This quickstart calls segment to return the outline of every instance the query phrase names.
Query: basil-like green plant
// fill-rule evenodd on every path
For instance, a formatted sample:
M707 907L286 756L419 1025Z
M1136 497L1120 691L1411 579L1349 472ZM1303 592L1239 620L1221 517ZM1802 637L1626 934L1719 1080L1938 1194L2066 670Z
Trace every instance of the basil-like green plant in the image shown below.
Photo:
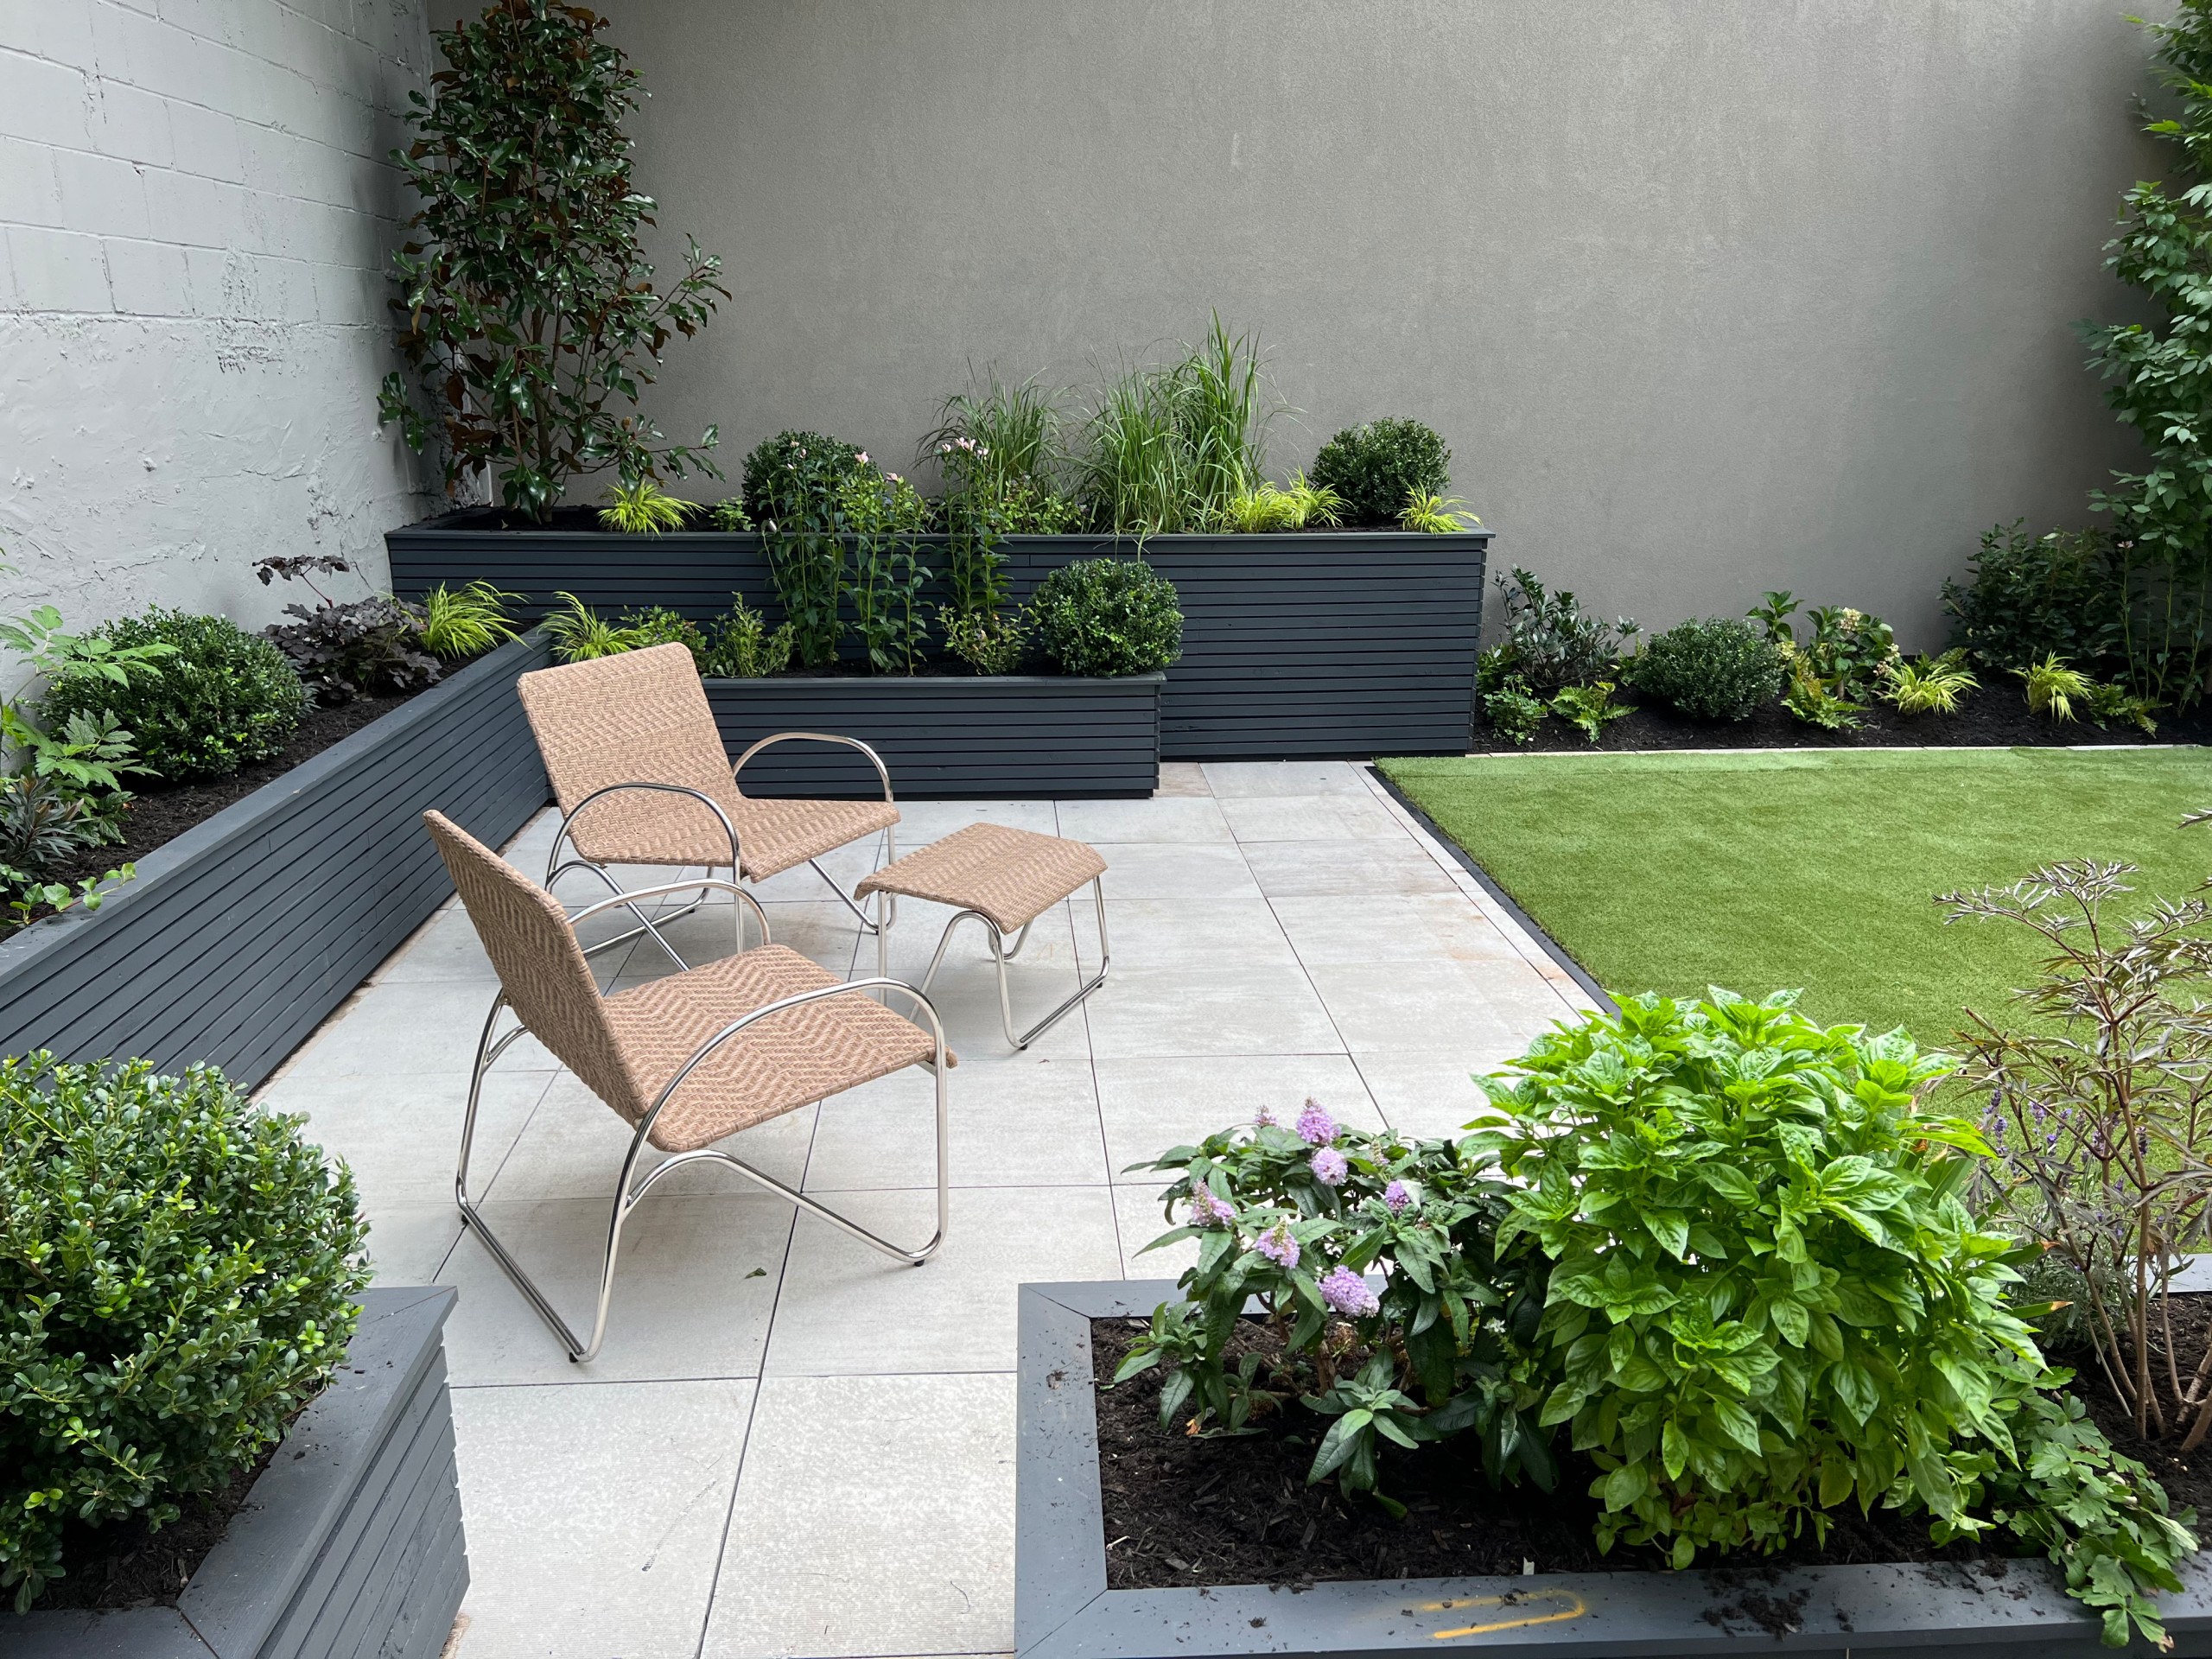
M1533 695L1526 681L1516 674L1509 674L1491 690L1483 694L1483 705L1494 729L1519 747L1526 747L1551 710L1551 705Z
M718 433L709 425L696 446L671 445L634 408L672 334L694 335L724 297L720 261L688 239L683 272L667 294L655 292L639 233L654 222L654 200L634 188L625 122L642 97L639 74L605 35L608 20L558 0L497 0L476 20L433 33L447 66L431 76L431 97L410 93L414 142L391 156L422 204L409 225L413 236L393 257L401 349L424 395L420 407L397 370L384 380L378 411L418 453L440 438L448 492L492 472L505 505L546 523L573 478L613 467L625 483L694 469L720 476L709 456Z
M1797 652L1839 698L1863 702L1876 692L1881 670L1898 658L1892 628L1881 619L1846 607L1811 608L1806 614L1814 625L1814 638Z
M2073 1414L2037 1402L2069 1374L2047 1370L2030 1329L2006 1303L2021 1246L1977 1225L1962 1199L1991 1149L1974 1123L1919 1109L1925 1088L1954 1068L1948 1057L1921 1054L1903 1033L1812 1025L1785 991L1755 1003L1719 989L1694 1007L1649 995L1539 1039L1509 1076L1491 1079L1489 1122L1460 1145L1463 1157L1493 1153L1515 1186L1494 1247L1504 1261L1516 1238L1535 1243L1552 1264L1540 1331L1521 1378L1542 1390L1541 1424L1570 1424L1573 1446L1597 1464L1598 1542L1654 1545L1685 1567L1703 1550L1775 1549L1806 1532L1824 1540L1830 1510L1846 1502L1926 1512L1937 1542L2009 1527L2065 1564L2073 1593L2106 1615L2106 1639L2162 1636L2148 1591L2177 1587L2174 1566L2196 1541L2166 1515L2163 1489ZM2085 1502L2080 1468L2053 1439L2061 1431L2104 1480L2099 1503Z
M1493 1264L1490 1238L1504 1211L1505 1189L1483 1160L1465 1158L1451 1143L1345 1129L1312 1101L1291 1124L1268 1116L1135 1167L1177 1175L1162 1196L1168 1217L1183 1221L1146 1249L1195 1238L1198 1261L1179 1278L1184 1300L1163 1306L1123 1362L1116 1381L1163 1366L1160 1418L1166 1427L1189 1408L1190 1433L1250 1433L1252 1419L1299 1402L1332 1422L1318 1437L1309 1482L1336 1475L1342 1491L1370 1491L1395 1514L1404 1510L1376 1489L1376 1453L1382 1440L1408 1447L1472 1431L1492 1482L1526 1476L1548 1491L1557 1472L1548 1443L1527 1416L1538 1397L1505 1376L1504 1331L1533 1339L1540 1311L1542 1263L1525 1259L1509 1270ZM1232 1370L1223 1357L1249 1297L1261 1300L1281 1345L1268 1359L1248 1353Z

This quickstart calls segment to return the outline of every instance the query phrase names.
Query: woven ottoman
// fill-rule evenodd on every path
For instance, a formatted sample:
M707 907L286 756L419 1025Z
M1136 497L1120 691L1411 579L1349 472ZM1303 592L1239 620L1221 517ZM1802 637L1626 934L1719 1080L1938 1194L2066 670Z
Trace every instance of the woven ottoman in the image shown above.
M1015 1050L1023 1050L1103 984L1110 962L1101 879L1107 865L1093 849L1079 842L988 823L977 823L896 861L862 880L854 893L857 900L873 891L955 906L920 988L925 994L958 926L971 918L982 923L996 966L1003 1028ZM1089 882L1096 905L1102 960L1098 972L1045 1019L1017 1037L1012 1017L1007 963L1019 957L1036 918ZM1006 937L1020 933L1009 949Z

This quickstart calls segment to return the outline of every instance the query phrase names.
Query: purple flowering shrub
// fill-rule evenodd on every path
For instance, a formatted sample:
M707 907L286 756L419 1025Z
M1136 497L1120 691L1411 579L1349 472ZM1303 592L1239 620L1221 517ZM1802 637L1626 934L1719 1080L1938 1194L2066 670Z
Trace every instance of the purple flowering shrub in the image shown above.
M1342 1490L1376 1491L1380 1442L1411 1447L1464 1432L1477 1433L1492 1479L1529 1475L1548 1490L1554 1471L1546 1437L1533 1427L1537 1396L1508 1375L1509 1332L1532 1339L1542 1304L1544 1262L1529 1253L1508 1269L1495 1263L1491 1244L1507 1204L1492 1159L1450 1142L1346 1128L1311 1101L1288 1125L1268 1115L1139 1166L1177 1174L1164 1199L1174 1227L1147 1249L1196 1238L1199 1259L1179 1280L1184 1300L1162 1305L1115 1380L1161 1367L1160 1422L1168 1427L1185 1416L1198 1434L1256 1433L1255 1420L1297 1408L1334 1420L1320 1437L1309 1479L1336 1476ZM1255 1304L1262 1310L1280 1350L1227 1356L1240 1319Z

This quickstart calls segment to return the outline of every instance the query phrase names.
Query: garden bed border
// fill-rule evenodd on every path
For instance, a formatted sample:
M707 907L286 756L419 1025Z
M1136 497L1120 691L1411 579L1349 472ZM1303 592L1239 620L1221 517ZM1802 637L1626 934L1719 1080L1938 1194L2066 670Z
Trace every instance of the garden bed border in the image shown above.
M1368 766L1369 772L1395 802L1404 809L1438 847L1469 873L1484 892L1609 1015L1618 1015L1618 1005L1586 969L1524 909L1471 855L1452 837L1383 771L1378 763Z
M97 912L79 907L34 922L0 943L0 1053L51 1050L63 1061L144 1058L163 1071L207 1061L244 1088L256 1087L453 892L451 883L418 816L436 806L490 845L504 844L551 796L512 683L519 673L550 664L550 644L537 632L483 656L144 855L135 880L113 887Z
M2100 1646L2100 1623L2064 1595L2060 1573L2042 1560L2009 1560L2001 1586L1961 1563L1892 1564L1745 1571L1630 1572L1109 1591L1107 1587L1090 1332L1093 1318L1143 1318L1179 1293L1172 1281L1022 1284L1018 1292L1015 1639L1018 1659L1147 1659L1151 1656L1287 1655L1335 1659L1437 1651L1440 1643L1521 1659L1688 1659L1747 1651L1848 1656L1855 1648L1899 1659L1971 1652L2013 1659L2090 1659L2115 1651ZM2183 1567L2186 1591L2161 1600L2177 1656L2212 1654L2212 1571L2199 1556ZM1713 1617L1751 1589L1777 1602L1805 1589L1801 1627L1777 1637L1745 1618Z
M365 1652L390 1659L436 1659L448 1639L468 1579L442 1329L458 1297L453 1289L374 1287L360 1294L360 1322L330 1383L296 1419L221 1540L205 1558L175 1607L0 1613L0 1638L12 1659L343 1659Z

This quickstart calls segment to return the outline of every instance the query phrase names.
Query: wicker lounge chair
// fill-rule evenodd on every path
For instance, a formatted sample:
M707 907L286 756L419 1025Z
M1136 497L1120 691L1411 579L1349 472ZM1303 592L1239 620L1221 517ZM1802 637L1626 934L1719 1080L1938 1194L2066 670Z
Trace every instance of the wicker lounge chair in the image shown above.
M563 817L546 866L545 887L572 869L590 870L618 895L623 891L605 867L616 864L729 868L733 882L755 881L810 863L879 944L879 973L885 964L882 930L894 916L894 899L880 899L873 920L817 862L825 853L880 832L887 836L887 861L896 856L895 828L899 817L887 771L874 750L857 740L825 734L780 733L761 739L730 763L688 648L673 644L524 674L517 687ZM771 745L801 740L845 745L868 756L883 782L881 802L759 798L744 795L736 779L748 760ZM695 909L712 887L691 882L700 899L669 915L651 919L633 904L626 906L640 926L592 947L597 950L650 932L681 966L686 965L655 926ZM735 921L742 947L743 906Z
M948 1220L946 1071L955 1064L934 1007L917 988L883 977L842 982L787 947L769 944L627 990L601 995L573 931L575 924L632 899L656 899L699 885L694 879L605 899L570 918L557 900L435 810L424 819L501 983L480 1035L472 1072L454 1185L461 1216L578 1363L594 1359L605 1336L615 1266L626 1219L658 1179L688 1163L717 1161L891 1256L919 1266L942 1244ZM504 1051L527 1031L633 1128L614 1196L592 1332L581 1341L487 1226L468 1192L470 1153L484 1077ZM912 1065L929 1065L935 1075L937 1233L918 1249L892 1244L715 1145L741 1130ZM709 879L739 906L753 908L766 941L769 926L755 899L737 883ZM927 1031L870 998L871 994L910 998ZM669 1155L638 1178L648 1145ZM513 1016L513 1028L497 1035L504 1012Z

